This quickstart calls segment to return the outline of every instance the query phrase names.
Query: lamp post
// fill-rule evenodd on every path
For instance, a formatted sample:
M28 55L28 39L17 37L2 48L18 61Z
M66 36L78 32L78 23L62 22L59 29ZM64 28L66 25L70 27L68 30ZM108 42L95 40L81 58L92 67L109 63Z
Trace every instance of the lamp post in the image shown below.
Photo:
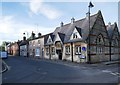
M89 3L88 9L89 19L89 52L88 59L88 63L91 63L90 50L90 8L94 7L94 6L90 1Z

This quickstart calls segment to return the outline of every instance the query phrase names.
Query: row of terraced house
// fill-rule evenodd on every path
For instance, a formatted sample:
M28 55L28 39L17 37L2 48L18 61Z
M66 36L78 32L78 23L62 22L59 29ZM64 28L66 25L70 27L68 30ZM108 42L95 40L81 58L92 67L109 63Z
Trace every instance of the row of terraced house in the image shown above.
M74 62L84 62L82 63L91 62L91 63L107 61L118 60L120 59L120 35L116 21L114 24L109 23L106 26L101 12L100 10L95 14L90 16L90 18L88 18L88 15L84 18L76 21L74 18L72 18L70 23L66 24L65 24L62 22L61 22L59 27L55 27L57 28L51 33L45 35L41 35L41 33L38 33L38 37L35 37L35 33L32 32L31 35L30 39L26 39L25 35L23 38L23 40L15 42L8 46L9 49L8 50L10 54L22 56L38 58L43 59L53 59L66 60ZM90 30L89 27L89 19L90 19Z

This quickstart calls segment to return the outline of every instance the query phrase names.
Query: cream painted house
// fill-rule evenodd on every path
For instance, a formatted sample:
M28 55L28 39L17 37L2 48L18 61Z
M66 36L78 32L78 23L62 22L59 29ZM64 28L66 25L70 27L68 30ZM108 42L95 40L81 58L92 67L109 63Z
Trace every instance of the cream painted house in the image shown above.
M40 37L33 38L33 39L29 41L29 57L39 58L43 58L44 56L44 36L38 36Z

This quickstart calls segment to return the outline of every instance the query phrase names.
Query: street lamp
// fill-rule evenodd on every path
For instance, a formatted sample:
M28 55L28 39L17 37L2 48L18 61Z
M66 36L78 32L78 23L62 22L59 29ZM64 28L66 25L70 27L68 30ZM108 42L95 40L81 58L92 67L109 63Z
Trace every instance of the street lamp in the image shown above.
M89 4L88 8L89 20L89 52L88 59L88 63L92 62L91 61L90 52L90 8L94 7L94 6L90 1Z

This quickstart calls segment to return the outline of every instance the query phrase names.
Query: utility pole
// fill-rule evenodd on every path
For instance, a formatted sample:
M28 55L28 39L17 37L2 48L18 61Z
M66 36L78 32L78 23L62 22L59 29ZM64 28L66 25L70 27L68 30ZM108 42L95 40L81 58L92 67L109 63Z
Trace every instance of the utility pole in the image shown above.
M88 63L91 63L90 50L90 8L94 7L94 6L90 1L89 4L88 8L89 20L89 36L88 37L89 41L88 45L89 43L89 50L87 51L89 51L88 55L89 53L88 58Z

